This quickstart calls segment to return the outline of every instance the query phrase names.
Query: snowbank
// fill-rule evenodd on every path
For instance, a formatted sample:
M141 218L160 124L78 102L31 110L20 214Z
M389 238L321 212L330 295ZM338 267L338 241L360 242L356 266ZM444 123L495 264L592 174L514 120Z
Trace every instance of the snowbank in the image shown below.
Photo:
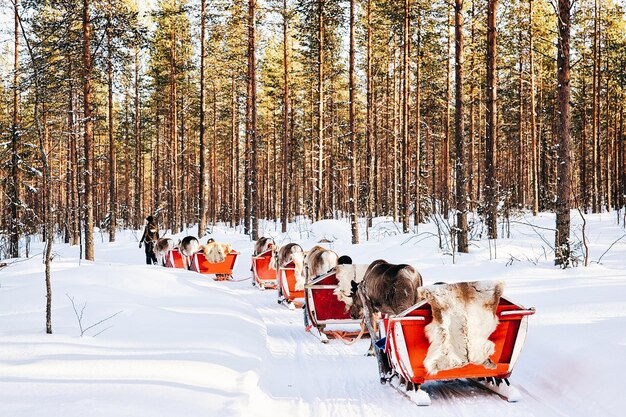
M477 221L470 244L470 253L451 256L448 238L433 224L420 225L418 233L402 234L389 218L376 219L367 242L361 220L361 245L350 245L350 226L347 221L325 220L311 224L306 218L290 224L285 235L275 223L262 222L264 234L271 234L279 244L289 241L300 243L306 251L322 238L334 241L326 245L341 254L351 255L355 263L367 263L379 258L416 265L427 285L438 281L503 280L507 297L538 312L529 319L528 339L510 381L520 389L523 400L513 405L462 380L424 384L434 403L427 409L420 409L388 387L378 384L376 360L364 355L370 342L364 339L349 347L335 340L325 345L304 331L302 310L290 311L276 303L276 291L259 291L250 285L250 260L253 244L248 237L223 225L212 229L210 238L231 243L242 254L234 272L236 282L216 283L195 273L142 265L144 250L137 248L137 232L119 232L117 243L107 243L104 235L95 248L97 261L78 264L77 249L56 244L53 274L53 335L45 335L43 266L39 257L12 262L0 272L0 416L20 417L113 416L252 416L256 417L335 416L402 416L406 415L451 416L622 416L624 407L620 384L626 367L626 243L623 226L615 224L615 213L586 216L590 266L561 270L552 264L554 214L534 216L522 213L499 225L500 240L489 242ZM86 301L83 322L84 327L121 312L82 336L68 294L80 310ZM572 243L577 254L582 256L582 221L576 212L572 213ZM33 242L33 253L42 250ZM197 232L191 228L180 236Z

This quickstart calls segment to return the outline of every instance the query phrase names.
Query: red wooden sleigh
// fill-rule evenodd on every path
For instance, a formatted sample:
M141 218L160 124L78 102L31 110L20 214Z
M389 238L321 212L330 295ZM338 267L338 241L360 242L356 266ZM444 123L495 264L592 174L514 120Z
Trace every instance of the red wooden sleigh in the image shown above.
M496 369L488 369L481 365L470 364L459 368L441 371L434 375L429 375L423 363L428 351L430 343L425 333L425 328L432 320L431 306L425 301L420 302L398 315L386 318L384 322L386 336L384 351L387 355L394 376L398 376L401 382L409 382L416 385L417 391L415 392L419 405L430 405L430 399L427 393L420 389L420 385L429 380L444 380L465 378L495 392L512 403L522 398L514 387L509 385L508 379L523 347L527 331L528 317L536 312L533 308L529 309L501 297L497 310L499 323L489 339L495 343L495 351L490 358L496 365Z
M361 326L361 331L347 330L345 329L361 324L362 320L358 319L351 319L349 311L346 311L346 304L338 299L333 291L339 286L334 270L315 278L305 286L306 312L310 324L307 328L307 332L314 328L319 332L320 340L324 343L328 343L328 337L331 337L344 339L354 337L364 332Z
M278 287L277 280L277 271L270 266L273 254L271 249L263 253L252 257L252 263L253 285L256 285L260 289L275 289Z
M233 251L226 255L225 260L219 263L212 263L207 260L203 252L198 252L194 254L191 260L191 264L190 269L201 274L211 274L216 276L214 280L228 280L232 279L233 271L236 265L239 254L239 252Z
M188 257L184 255L180 252L178 248L174 248L168 252L165 256L165 266L171 268L176 268L187 269L188 265Z
M296 281L295 270L295 265L292 261L280 267L277 272L278 276L278 283L279 287L278 300L278 304L285 303L289 309L301 308L303 304L302 299L304 299L304 290L295 290Z

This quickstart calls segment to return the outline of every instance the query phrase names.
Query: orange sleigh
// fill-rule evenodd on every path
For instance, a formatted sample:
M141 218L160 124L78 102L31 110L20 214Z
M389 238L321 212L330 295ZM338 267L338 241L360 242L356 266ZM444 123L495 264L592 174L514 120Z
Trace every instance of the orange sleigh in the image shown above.
M273 254L271 249L261 254L252 257L253 286L254 284L260 289L275 289L278 287L277 280L277 271L270 266Z
M226 255L225 260L219 263L212 263L207 260L203 252L197 252L192 257L190 269L201 274L212 274L216 276L214 280L228 280L232 279L232 275L240 252L232 251Z
M308 332L312 326L316 328L323 343L328 343L328 336L344 339L363 334L363 328L359 331L347 331L344 329L348 326L353 327L360 324L363 320L351 318L349 311L346 311L346 304L338 299L334 292L338 285L335 270L330 271L315 278L305 286L306 312L310 325L307 329Z
M178 249L179 248L174 248L167 253L165 257L165 266L171 268L177 268L186 269L188 262L188 257L182 254Z
M432 320L431 306L425 301L420 302L397 316L385 317L384 324L386 336L384 351L387 355L393 374L417 386L417 390L422 392L417 396L425 401L422 405L430 405L429 396L418 387L426 381L433 380L468 379L498 394L511 402L518 401L521 397L518 391L510 385L508 379L523 347L527 331L528 317L536 312L533 308L527 309L510 301L502 296L496 311L499 323L489 338L495 345L495 352L489 357L496 365L495 369L488 369L481 365L469 364L459 368L441 371L433 375L429 375L423 364L430 345L424 329Z
M292 310L296 308L302 307L302 301L297 301L304 298L304 290L295 291L296 282L295 269L295 265L292 261L280 267L277 272L279 285L278 304L286 303L287 307Z

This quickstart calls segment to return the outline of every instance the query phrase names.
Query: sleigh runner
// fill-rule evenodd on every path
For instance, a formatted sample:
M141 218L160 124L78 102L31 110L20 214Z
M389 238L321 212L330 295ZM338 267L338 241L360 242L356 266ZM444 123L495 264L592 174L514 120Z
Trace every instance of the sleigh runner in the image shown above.
M277 271L271 267L271 260L274 252L270 249L261 254L252 257L252 265L253 285L257 286L260 289L275 289L278 287L277 278Z
M214 280L228 280L232 279L232 275L238 259L239 252L233 251L225 255L224 261L219 263L210 263L203 252L198 252L194 254L191 260L191 264L190 269L201 274L212 274L216 276Z
M514 387L509 385L508 379L523 347L527 331L528 317L535 313L534 309L527 309L501 296L497 306L496 315L499 321L495 330L488 338L495 344L495 352L489 357L495 366L491 369L481 365L470 364L457 368L440 371L434 374L429 373L424 364L430 345L426 332L426 327L433 319L432 309L428 302L424 300L396 316L384 318L384 327L386 331L386 338L378 342L384 342L384 346L379 346L385 353L392 371L390 376L384 376L395 387L402 385L408 390L414 386L417 391L408 393L418 405L430 405L430 399L427 393L419 387L427 381L432 380L469 379L470 381L494 392L511 402L519 401L520 397L519 393Z
M353 328L357 325L361 324L362 320L358 319L352 319L346 308L346 304L338 299L335 291L338 287L338 281L336 276L336 272L333 270L325 274L318 276L305 286L305 294L306 302L305 313L310 323L307 329L309 331L314 328L319 334L320 340L324 343L328 342L329 337L342 339L353 338L363 334L363 328L360 330L344 330L347 328Z

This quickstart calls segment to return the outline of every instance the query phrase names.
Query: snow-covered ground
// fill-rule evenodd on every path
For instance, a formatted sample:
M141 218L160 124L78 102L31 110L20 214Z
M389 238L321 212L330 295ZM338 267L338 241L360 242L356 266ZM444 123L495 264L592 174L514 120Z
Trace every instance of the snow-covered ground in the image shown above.
M520 403L509 403L464 381L425 383L434 404L420 409L387 386L379 385L376 360L364 355L370 342L364 339L349 347L336 340L324 345L304 330L302 310L291 311L276 303L276 291L258 291L249 281L252 243L236 230L216 227L211 237L228 242L242 253L233 282L219 282L192 272L144 265L143 249L137 248L137 232L119 232L117 242L109 244L105 234L96 246L96 262L78 262L78 248L59 244L54 247L53 276L53 335L45 335L45 286L41 256L8 261L9 265L0 270L0 417L139 416L420 416L624 416L626 401L621 389L626 367L626 237L618 242L597 262L610 245L625 234L614 213L586 216L590 266L562 270L552 265L553 215L512 217L509 238L501 238L490 246L487 240L473 240L469 254L451 256L439 248L435 224L421 225L418 234L401 235L396 225L386 219L376 219L369 241L351 246L348 223L330 220L310 224L302 218L291 224L286 236L276 232L273 224L266 225L265 233L274 236L278 242L297 241L306 249L323 238L334 242L326 245L362 264L379 258L417 265L426 283L497 279L506 281L505 294L518 303L538 309L531 318L527 341L511 380L524 395ZM580 217L573 211L573 241L581 239ZM82 335L71 299L82 318L83 329L115 314Z

